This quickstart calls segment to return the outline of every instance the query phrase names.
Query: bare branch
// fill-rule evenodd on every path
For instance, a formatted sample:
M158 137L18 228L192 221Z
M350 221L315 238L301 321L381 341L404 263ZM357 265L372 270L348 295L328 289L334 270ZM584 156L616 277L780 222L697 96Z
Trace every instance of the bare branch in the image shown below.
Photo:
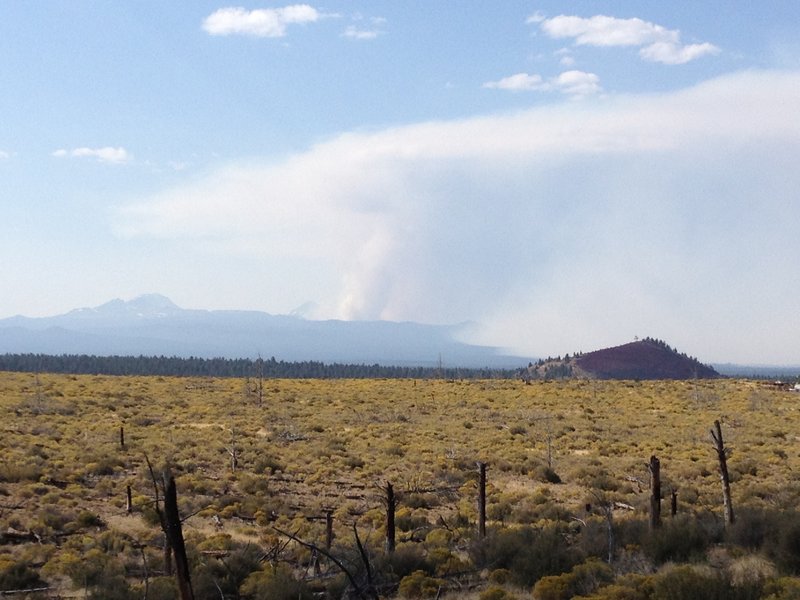
M306 542L295 535L273 526L272 529L284 536L296 542L302 546L315 551L321 554L330 560L344 573L358 597L364 600L369 600L356 580L353 574L346 568L342 562L326 550L312 543Z

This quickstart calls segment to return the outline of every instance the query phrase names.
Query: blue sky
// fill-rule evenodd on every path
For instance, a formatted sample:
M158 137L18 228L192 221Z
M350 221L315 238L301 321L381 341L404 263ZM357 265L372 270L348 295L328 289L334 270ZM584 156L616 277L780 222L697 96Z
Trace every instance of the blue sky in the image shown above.
M308 318L387 319L436 323L475 322L470 341L502 346L535 356L594 349L653 335L707 362L800 363L799 339L800 176L796 164L800 142L800 5L796 2L327 2L323 4L229 4L217 2L75 2L5 2L0 21L0 282L0 316L41 316L150 292L161 292L186 308L235 308L287 313L300 307Z

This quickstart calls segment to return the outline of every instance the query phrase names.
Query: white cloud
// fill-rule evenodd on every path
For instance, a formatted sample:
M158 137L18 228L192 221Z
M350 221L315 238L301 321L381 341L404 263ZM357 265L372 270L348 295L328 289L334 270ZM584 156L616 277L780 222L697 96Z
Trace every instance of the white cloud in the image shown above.
M563 93L576 96L582 96L596 93L601 91L598 75L577 70L571 70L560 74L553 82L554 87Z
M546 19L546 16L540 11L534 12L534 14L527 18L526 23L530 24L535 23L540 23Z
M574 96L582 96L596 93L600 91L599 78L596 74L575 70L570 70L546 81L538 74L519 73L493 82L488 82L483 85L484 88L505 90L517 92L522 91L557 91Z
M360 29L352 25L346 28L342 34L343 37L358 40L369 40L377 38L382 32L376 29Z
M449 322L472 320L483 324L480 341L513 346L533 355L588 350L630 340L635 335L654 335L701 359L770 363L795 355L800 326L795 313L800 284L775 257L800 257L797 156L800 144L800 72L749 72L720 78L680 92L603 98L458 121L423 123L368 133L347 133L283 160L224 168L206 178L141 200L119 210L117 228L125 237L171 239L184 250L230 266L245 260L267 265L281 276L247 280L267 298L293 293L291 305L314 299L320 305L318 316ZM562 85L581 85L581 77L567 75ZM215 280L213 272L198 277Z
M678 43L680 34L676 31L670 31L661 26L636 18L622 19L601 15L585 18L574 16L560 15L549 19L543 19L540 23L540 28L549 36L556 39L573 38L578 45L602 46L638 46L658 42Z
M542 90L545 84L541 76L537 74L518 73L493 82L488 82L483 85L484 88L493 89L499 89L513 91L523 91Z
M384 28L388 20L383 17L366 17L360 13L356 13L350 18L359 25L349 25L342 34L342 37L357 40L371 40L376 38L385 33Z
M218 36L229 35L248 35L258 37L283 37L286 33L287 25L317 22L322 16L315 8L306 4L296 4L280 8L247 10L240 7L228 7L219 9L205 19L202 26L207 33Z
M559 59L559 64L566 67L570 67L575 65L576 63L574 56L572 56L571 50L567 48L562 48L555 52L555 56Z
M684 46L663 42L657 42L641 49L639 53L642 58L653 62L657 62L674 65L679 64L684 64L702 56L712 54L717 54L720 50L710 43L694 44Z
M69 157L78 158L93 158L101 162L116 164L123 164L133 160L130 154L124 147L109 147L95 148L81 147L70 150L60 149L53 152L52 156L59 158Z
M637 18L622 19L598 14L589 18L565 15L560 15L549 19L539 15L535 19L531 16L527 22L535 23L550 37L556 39L572 38L579 45L602 47L623 46L641 46L640 55L645 60L667 64L682 64L706 55L719 53L719 48L709 43L682 45L680 41L680 32Z
M0 150L0 160L6 159L10 158L11 154L9 152Z

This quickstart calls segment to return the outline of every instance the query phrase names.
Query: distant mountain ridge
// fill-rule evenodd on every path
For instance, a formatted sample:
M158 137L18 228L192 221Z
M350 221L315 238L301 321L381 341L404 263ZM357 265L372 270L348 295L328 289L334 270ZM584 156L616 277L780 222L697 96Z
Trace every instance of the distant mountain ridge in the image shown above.
M79 308L58 316L35 318L17 316L0 320L0 353L11 353L168 356L210 358L240 358L273 357L287 361L317 361L332 363L433 366L440 362L447 366L505 368L516 368L527 359L503 355L495 348L466 344L457 340L462 326L442 326L382 321L311 321L298 316L276 315L255 311L182 309L165 296L148 293L128 301L116 299L92 308Z
M547 378L559 378L582 377L597 379L636 379L643 380L666 379L701 379L722 377L719 373L711 367L672 348L661 340L646 338L637 341L574 356L540 361L529 368L529 373L536 377Z

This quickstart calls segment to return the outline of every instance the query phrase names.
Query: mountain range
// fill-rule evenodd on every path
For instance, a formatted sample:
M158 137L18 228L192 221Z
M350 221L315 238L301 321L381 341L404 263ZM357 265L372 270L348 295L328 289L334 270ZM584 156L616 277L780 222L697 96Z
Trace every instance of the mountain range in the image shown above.
M287 361L316 361L331 363L463 367L515 368L525 364L528 359L504 355L495 348L466 344L457 339L469 325L440 326L405 322L372 321L308 320L298 316L276 315L255 311L182 309L165 296L148 293L128 301L116 299L93 308L80 308L61 315L36 318L17 316L0 320L0 353L176 356L206 358L270 358Z
M116 299L96 307L76 309L61 315L35 318L22 316L0 319L0 354L26 354L120 356L155 356L209 358L273 358L288 362L316 361L326 363L393 366L516 369L529 363L529 358L505 354L497 348L463 343L472 324L448 325L431 325L408 322L371 321L307 320L298 313L277 315L256 311L183 309L161 294L146 294L128 301ZM714 376L794 377L800 375L800 366L714 364L712 369L671 349L663 342L647 338L639 343L621 345L572 357L569 361L540 361L529 369L532 376L567 376L609 378L688 378Z

